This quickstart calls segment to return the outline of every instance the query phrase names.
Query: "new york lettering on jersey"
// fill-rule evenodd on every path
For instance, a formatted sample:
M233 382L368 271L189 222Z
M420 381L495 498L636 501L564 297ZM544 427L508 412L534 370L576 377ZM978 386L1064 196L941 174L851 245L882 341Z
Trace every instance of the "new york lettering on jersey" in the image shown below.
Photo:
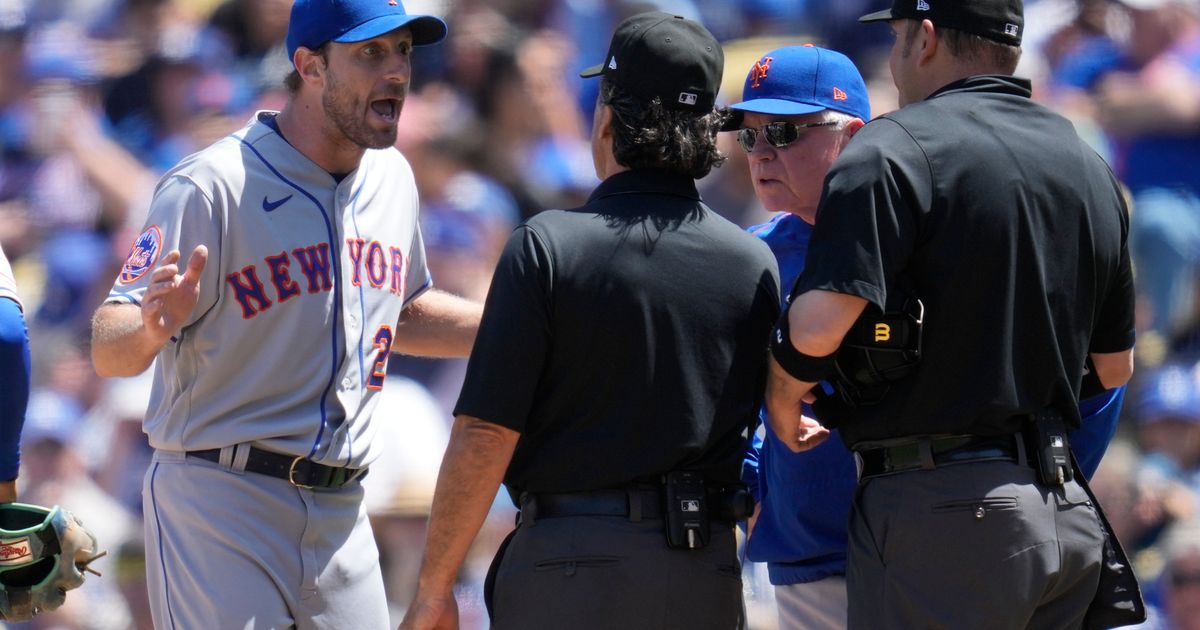
M244 319L249 319L271 307L273 303L283 303L305 291L309 294L332 291L329 243L323 242L265 256L260 263L263 270L260 276L259 265L249 264L239 271L227 274L226 279L233 296L241 306ZM363 282L375 289L385 290L396 296L405 296L407 259L404 251L396 246L384 246L380 241L361 238L346 238L344 250L347 255L342 262L351 268L353 287L363 286ZM298 283L293 276L293 262L302 280Z

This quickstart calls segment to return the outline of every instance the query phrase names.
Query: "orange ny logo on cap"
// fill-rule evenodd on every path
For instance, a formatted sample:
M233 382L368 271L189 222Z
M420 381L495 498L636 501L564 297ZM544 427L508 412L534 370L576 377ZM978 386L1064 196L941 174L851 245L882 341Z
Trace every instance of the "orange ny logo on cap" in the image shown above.
M389 0L388 4L390 5L388 6L398 6L398 1L396 0Z
M839 101L844 101L848 100L848 95L844 91L839 88L835 86L833 89L833 96L834 100Z
M751 88L757 88L761 86L761 81L765 79L769 70L770 65L773 60L773 57L764 57L761 61L756 61L751 74Z

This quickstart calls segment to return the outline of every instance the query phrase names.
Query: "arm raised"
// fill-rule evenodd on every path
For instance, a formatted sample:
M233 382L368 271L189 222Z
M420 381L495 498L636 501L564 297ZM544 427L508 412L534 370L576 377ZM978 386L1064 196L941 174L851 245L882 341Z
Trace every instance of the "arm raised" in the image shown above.
M151 283L145 293L141 305L111 303L102 305L94 314L92 329L92 361L97 374L107 377L136 375L146 370L165 343L178 333L196 305L199 295L199 279L207 262L208 252L206 246L200 245L191 253L183 274L179 274L178 263L181 253L177 250L170 251L151 275Z

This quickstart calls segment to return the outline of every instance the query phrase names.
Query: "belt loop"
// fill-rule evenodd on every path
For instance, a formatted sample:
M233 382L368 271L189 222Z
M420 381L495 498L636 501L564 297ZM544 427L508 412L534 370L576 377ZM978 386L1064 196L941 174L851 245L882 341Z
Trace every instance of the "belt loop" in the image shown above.
M1030 465L1026 448L1023 432L1019 431L1012 436L1016 443L1017 459L1018 464L1022 466L1026 466Z
M641 522L643 517L642 497L640 490L630 489L626 489L626 495L628 503L629 521L634 522Z
M921 438L917 443L918 453L922 469L925 470L932 470L936 468L932 452L932 440L928 438Z
M537 507L536 497L527 491L521 494L519 498L520 509L519 520L519 525L525 525L532 526L536 523Z
M226 457L226 450L230 451L230 462L229 466L231 471L240 474L244 473L251 452L251 448L249 444L243 443L222 449L222 462Z

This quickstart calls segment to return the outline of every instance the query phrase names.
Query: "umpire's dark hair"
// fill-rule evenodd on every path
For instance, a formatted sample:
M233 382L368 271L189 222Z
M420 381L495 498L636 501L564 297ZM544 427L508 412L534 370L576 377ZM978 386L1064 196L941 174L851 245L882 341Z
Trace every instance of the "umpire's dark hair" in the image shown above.
M684 110L664 108L657 97L648 102L633 95L605 77L601 81L599 103L609 105L613 112L612 128L614 133L613 152L616 162L631 169L662 169L699 179L724 162L726 158L717 148L717 133L730 115L726 107L701 114Z
M975 64L982 62L1000 72L1010 75L1014 73L1021 57L1022 51L1021 47L1002 43L979 35L956 29L937 26L937 31L953 56L964 62ZM909 55L914 44L916 33L921 29L921 20L908 20L905 47L902 52L905 57Z

